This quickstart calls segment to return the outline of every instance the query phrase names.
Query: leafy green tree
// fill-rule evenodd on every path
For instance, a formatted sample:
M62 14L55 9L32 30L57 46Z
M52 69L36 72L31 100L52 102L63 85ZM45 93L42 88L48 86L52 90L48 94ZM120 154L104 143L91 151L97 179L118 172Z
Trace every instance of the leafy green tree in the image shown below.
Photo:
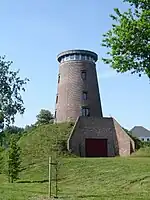
M24 129L24 133L29 132L27 131L32 130L37 127L36 126L35 124L30 124L32 125L26 125Z
M135 149L137 150L143 147L143 143L144 144L141 140L136 137L132 135L132 132L122 127L125 132L130 136L135 143Z
M16 134L21 133L19 134L23 133L24 129L25 128L14 126L10 126L6 127L4 131L9 133L12 134Z
M0 146L4 145L3 144L3 135L2 132L3 134L4 122L4 116L2 112L0 112Z
M1 146L0 148L0 173L2 173L2 164L3 158L2 153L4 150Z
M13 137L15 137L17 141L18 141L23 134L24 132L24 128L22 128L15 126L7 126L0 135L0 139L1 145L2 146L6 148L8 148L8 147L10 143L11 136L13 135Z
M0 115L0 131L1 133L4 127L4 116L1 110Z
M23 103L24 103L21 95L21 91L25 91L24 85L26 85L29 80L30 79L25 78L24 80L22 79L18 76L19 70L18 71L14 71L10 70L11 64L12 66L12 61L6 61L5 59L5 55L4 57L0 57L0 130L2 131L4 127L4 125L9 125L10 123L14 123L15 117L16 114L18 113L23 114L25 109L23 105Z
M20 147L17 145L16 138L12 137L11 139L10 146L8 153L8 170L9 182L13 183L14 181L18 179L18 174L19 176L21 162L20 155Z
M111 29L107 33L102 36L104 36L103 40L102 45L108 48L108 53L107 51L108 57L103 59L104 63L110 64L112 68L119 72L123 73L129 71L133 74L136 73L140 76L145 73L150 79L150 0L124 0L122 1L127 2L131 5L127 12L120 13L122 12L117 8L114 9L115 14L110 16L114 22Z
M39 124L44 124L53 123L53 119L54 119L53 115L49 110L41 109L40 113L37 115L37 120L36 124L41 125Z

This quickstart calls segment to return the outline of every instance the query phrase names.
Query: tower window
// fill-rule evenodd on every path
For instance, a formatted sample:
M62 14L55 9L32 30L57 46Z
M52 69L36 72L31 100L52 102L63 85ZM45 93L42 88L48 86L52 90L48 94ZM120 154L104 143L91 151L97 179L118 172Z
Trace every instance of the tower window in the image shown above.
M68 56L66 56L66 61L70 59L70 57Z
M79 60L79 55L77 53L75 56L75 60Z
M90 112L89 108L85 107L83 107L82 110L82 116L90 116Z
M87 100L87 92L85 91L84 90L82 95L84 96L82 96L83 100Z
M58 94L56 97L56 103L58 103Z
M86 80L86 74L87 76L86 71L82 71L81 74L82 79L85 80Z
M54 118L56 118L56 114L57 112L55 109L55 113Z
M70 60L74 60L75 56L76 55L70 55Z
M60 73L58 76L58 84L60 81Z

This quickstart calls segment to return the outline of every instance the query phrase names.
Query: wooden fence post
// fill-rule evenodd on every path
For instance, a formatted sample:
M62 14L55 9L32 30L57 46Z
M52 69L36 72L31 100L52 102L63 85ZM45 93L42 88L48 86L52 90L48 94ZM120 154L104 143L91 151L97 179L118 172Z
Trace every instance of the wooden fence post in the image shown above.
M51 188L51 182L52 176L51 178L52 174L52 167L51 169L52 163L52 157L49 157L49 195L50 199L52 195Z

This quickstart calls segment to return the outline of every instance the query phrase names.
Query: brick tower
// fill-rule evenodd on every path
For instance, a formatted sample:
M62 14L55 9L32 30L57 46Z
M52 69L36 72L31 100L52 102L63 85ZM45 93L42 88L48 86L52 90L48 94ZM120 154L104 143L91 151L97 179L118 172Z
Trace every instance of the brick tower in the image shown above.
M56 122L74 121L80 116L102 117L102 111L99 91L97 78L96 67L96 62L98 58L97 54L93 52L85 50L70 50L60 53L57 57L59 64L58 85L57 90L55 112L55 118Z

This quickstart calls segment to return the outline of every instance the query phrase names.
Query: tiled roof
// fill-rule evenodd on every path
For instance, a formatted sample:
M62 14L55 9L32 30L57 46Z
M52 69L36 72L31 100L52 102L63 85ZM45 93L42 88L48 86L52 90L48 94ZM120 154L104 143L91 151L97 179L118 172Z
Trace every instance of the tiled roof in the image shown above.
M150 131L147 129L141 126L136 126L129 131L131 131L133 136L140 137L145 137L143 136L147 137L150 137Z

